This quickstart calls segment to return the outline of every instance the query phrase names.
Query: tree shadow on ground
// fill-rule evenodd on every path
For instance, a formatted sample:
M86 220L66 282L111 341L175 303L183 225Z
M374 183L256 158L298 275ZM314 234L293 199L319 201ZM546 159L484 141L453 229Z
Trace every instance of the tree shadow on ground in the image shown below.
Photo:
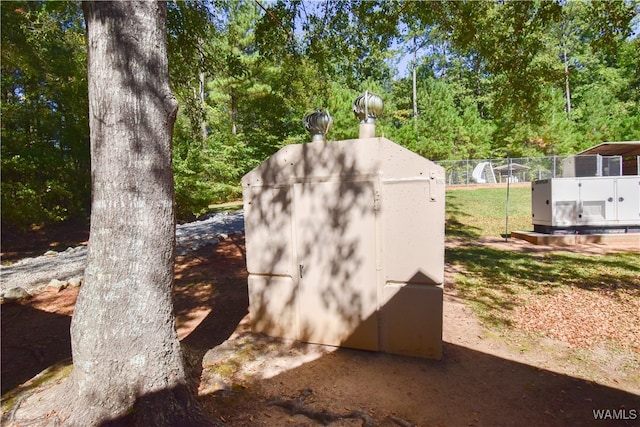
M393 426L390 415L421 425L525 425L566 426L594 424L593 410L627 411L616 413L630 415L629 410L640 408L640 396L488 354L450 342L445 342L443 359L439 362L365 351L342 349L268 379L262 379L227 392L205 395L200 400L212 414L225 420L227 425L285 425L291 419L300 424L310 423L305 416L291 414L279 407L272 407L273 398L294 398L303 390L312 389L312 396L304 403L310 407L339 414L352 410L366 411L382 426ZM182 340L191 347L204 350L213 348L229 337L247 311L247 287L241 236L231 236L229 240L202 249L183 261L186 265L176 283L176 289L190 284L208 284L209 297L204 299L211 310L191 333ZM26 326L19 328L13 323L28 319L11 314L14 307L2 306L3 344L3 388L5 384L5 353L10 333L24 340L25 349L40 345L30 334L38 330ZM43 339L51 335L50 322L60 322L61 342L68 342L68 316L55 315L23 306L15 307L31 318L40 318L47 329L40 331ZM194 296L175 303L179 323L188 320L189 299L197 309L205 303ZM613 420L597 421L598 425L637 425L637 420ZM614 257L603 259L606 264L626 266L634 260L624 256L618 260ZM499 251L494 254L493 268L499 267L500 257L518 261ZM42 368L34 363L30 372L37 373ZM473 251L467 254L472 259L479 254ZM532 264L528 268L534 271L540 265ZM4 330L10 324L15 332Z
M343 418L354 412L367 413L380 426L396 425L395 419L418 425L534 425L557 426L590 425L595 422L594 411L608 411L609 420L597 421L598 425L636 425L640 396L621 390L482 352L455 342L445 342L443 359L438 361L341 348L302 365L297 365L270 378L241 377L237 383L231 382L226 389L202 395L200 401L215 418L224 420L229 425L283 425L289 423L306 424L313 415ZM487 274L502 269L509 270L512 279L523 273L533 273L541 268L540 261L528 255L506 253L488 248L461 248L470 252L453 252L453 260L478 261L478 271ZM256 343L249 348L262 348L266 359L286 354L289 342L268 338L268 346L260 345L264 338L256 334L249 334ZM576 279L568 285L596 286L599 282L614 285L615 272L601 272L591 283ZM629 268L634 265L634 258L624 255L620 258L604 256L603 263L609 267ZM562 264L554 265L558 275L566 273L568 278L575 272L565 271L564 264L574 262L568 254ZM597 266L599 258L585 260L588 265ZM586 265L572 265L571 269L579 270ZM488 259L479 258L489 249ZM553 280L565 280L563 275Z
M593 382L514 361L462 345L456 340L445 341L443 360L429 360L353 349L341 348L301 365L294 363L273 377L268 377L269 368L253 373L250 380L244 373L230 375L225 388L201 395L200 400L214 418L225 420L225 425L284 425L288 424L307 425L312 420L322 423L326 420L344 420L356 414L363 414L374 423L365 425L393 426L398 425L489 425L493 426L526 425L563 426L592 425L596 422L594 411L609 411L608 419L597 420L598 425L637 425L640 396ZM301 350L292 350L291 342L251 334L242 338L249 349L261 348L261 354L252 356L263 358L276 366L288 366L286 355Z
M497 249L481 245L467 245L446 249L446 263L461 264L469 271L485 278L492 278L493 282L506 283L516 280L522 282L523 286L538 289L542 283L551 286L573 286L585 289L637 289L640 284L640 278L633 272L640 270L640 262L637 252L621 252L610 255L590 256L560 250L540 255L531 253Z
M180 259L176 271L174 306L177 327L183 331L183 344L200 355L200 360L205 351L225 341L231 334L248 311L248 302L245 265L243 254L244 239L242 235L234 235L214 246L206 246ZM41 298L45 293L38 294L34 299L22 301L18 304L4 304L1 311L2 341L2 395L19 386L47 368L71 357L70 329L71 315L77 294L77 289L69 288L57 293L47 292L47 299ZM38 309L36 301L43 305L58 306L63 314L49 312ZM66 301L61 306L60 300Z
M446 203L445 232L448 237L468 238L469 239L480 237L480 228L468 224L468 219L471 215L462 209L457 199L457 193L453 192L447 192L446 197Z
M1 353L2 379L1 390L2 394L18 386L52 365L56 363L71 357L71 348L69 332L71 316L63 315L39 310L23 303L21 304L3 305L1 312L2 349Z
M459 266L465 273L461 280L456 281L456 288L461 296L481 306L481 312L489 313L489 318L482 319L491 323L504 323L504 319L493 316L496 312L505 313L515 308L520 301L516 298L530 293L545 294L561 289L573 287L591 291L605 292L613 298L618 298L618 291L640 296L640 277L633 273L640 270L640 263L637 252L622 252L611 255L587 256L569 252L554 251L543 255L496 249L480 245L462 245L445 250L445 257L448 264Z
M4 223L2 224L1 239L1 253L3 262L15 262L23 258L39 256L50 250L59 251L63 251L69 247L76 247L87 243L89 236L89 227L88 220L68 220L63 222L48 225L41 228L34 228L27 230L21 230Z
M233 332L248 311L247 274L244 259L244 235L232 235L226 240L212 246L207 246L179 260L174 288L174 310L176 315L178 328L206 310L206 315L201 316L195 329L189 327L189 333L182 338L182 343L193 349L205 351L225 341Z
M398 419L405 421L407 425L488 425L495 426L518 425L569 426L595 424L594 411L603 410L615 411L628 419L596 421L598 425L638 425L634 415L640 407L640 396L592 382L509 360L445 341L443 359L438 361L341 348L313 361L286 371L274 377L233 385L223 393L217 392L201 397L201 401L214 417L226 420L229 425L281 425L292 423L307 425L310 415L343 417L354 412L368 414L379 426L395 426ZM290 402L292 405L280 405L274 409L274 402ZM308 395L306 400L297 402L302 394Z

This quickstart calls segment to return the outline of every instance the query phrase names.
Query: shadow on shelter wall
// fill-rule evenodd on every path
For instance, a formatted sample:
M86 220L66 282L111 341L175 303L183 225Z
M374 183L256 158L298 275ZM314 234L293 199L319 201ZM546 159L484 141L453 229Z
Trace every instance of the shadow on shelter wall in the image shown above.
M383 138L287 146L244 177L245 224L251 317L254 331L302 341L439 358L441 353L442 307L442 288L444 261L444 184L436 181L441 168Z
M328 312L336 316L335 322L348 325L352 330L361 319L358 313L363 307L363 295L348 288L353 276L363 263L362 245L355 234L358 217L371 217L374 208L364 203L363 191L373 202L373 194L370 183L351 181L340 182L338 177L358 178L356 159L347 157L346 153L335 153L328 144L314 151L307 144L297 147L286 147L263 164L257 181L245 186L245 232L247 236L247 258L252 316L258 329L283 337L304 340L314 337L314 318ZM296 183L296 176L318 176L317 180ZM320 277L321 285L305 286ZM322 329L335 326L330 323L323 325ZM290 153L294 148L299 148L300 152Z

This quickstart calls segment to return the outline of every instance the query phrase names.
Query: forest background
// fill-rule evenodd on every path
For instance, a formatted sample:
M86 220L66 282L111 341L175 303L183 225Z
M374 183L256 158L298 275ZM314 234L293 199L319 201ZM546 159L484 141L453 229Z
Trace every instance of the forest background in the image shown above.
M640 5L634 1L403 2L395 1L288 1L211 0L169 3L168 26L169 60L173 89L181 105L173 137L173 162L178 217L185 222L205 212L210 204L241 197L240 177L285 145L309 141L301 119L318 107L328 110L335 121L329 140L357 138L358 126L350 107L357 96L366 90L380 94L385 102L385 113L378 121L378 133L431 160L535 156L571 154L602 142L640 139L640 39L638 35ZM89 216L91 194L85 31L80 2L1 1L1 67L2 231Z

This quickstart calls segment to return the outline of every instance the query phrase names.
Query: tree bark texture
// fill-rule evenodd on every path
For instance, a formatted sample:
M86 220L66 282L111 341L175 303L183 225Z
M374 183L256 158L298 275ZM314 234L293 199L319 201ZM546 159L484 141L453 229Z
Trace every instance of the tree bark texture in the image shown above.
M166 44L166 2L84 2L83 7L87 29L90 131L91 141L92 206L89 248L84 283L78 299L71 326L73 371L67 383L66 397L73 407L62 425L82 426L103 425L188 425L193 399L188 390L180 345L175 328L171 294L173 279L175 232L173 180L171 166L171 141L177 106L169 84Z

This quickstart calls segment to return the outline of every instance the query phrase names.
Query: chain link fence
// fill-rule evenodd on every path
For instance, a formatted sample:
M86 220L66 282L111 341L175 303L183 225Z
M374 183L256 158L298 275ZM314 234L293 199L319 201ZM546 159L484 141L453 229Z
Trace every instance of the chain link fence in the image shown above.
M496 159L443 160L435 162L445 168L447 185L469 185L503 183L530 182L543 179L562 177L563 161L569 156L549 156L545 157L510 158Z

